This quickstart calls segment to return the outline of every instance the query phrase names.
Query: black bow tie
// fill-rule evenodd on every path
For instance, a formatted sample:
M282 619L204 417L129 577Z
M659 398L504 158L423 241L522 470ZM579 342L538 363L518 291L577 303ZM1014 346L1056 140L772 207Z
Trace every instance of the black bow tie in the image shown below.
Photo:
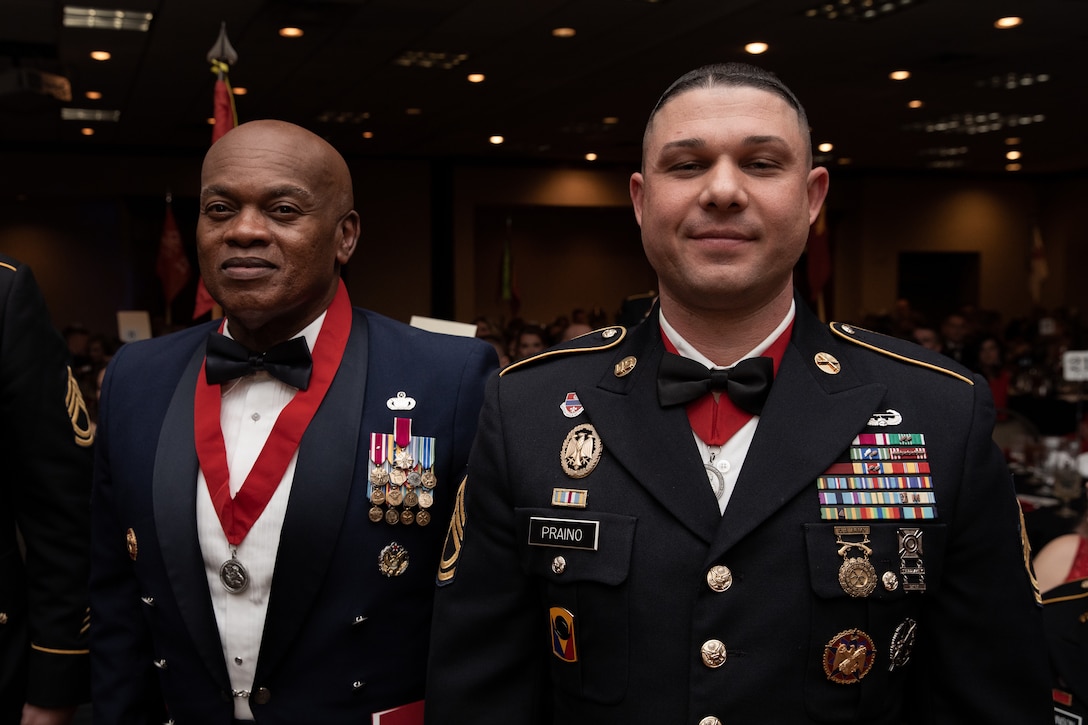
M666 407L690 402L709 392L724 391L738 408L753 415L759 415L769 393L774 374L772 358L768 357L747 358L728 369L710 369L695 361L676 354L665 353L660 364L658 376L658 395L660 404Z
M308 346L304 337L298 337L276 345L263 353L254 352L234 340L216 332L212 332L207 339L205 367L207 383L218 384L263 370L282 381L304 391L308 386L312 370L312 360Z

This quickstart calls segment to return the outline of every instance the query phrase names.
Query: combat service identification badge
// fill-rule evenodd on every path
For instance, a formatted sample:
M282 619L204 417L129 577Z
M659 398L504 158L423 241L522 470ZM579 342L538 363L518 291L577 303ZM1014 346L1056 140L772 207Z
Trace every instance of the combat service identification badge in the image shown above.
M588 476L595 468L599 462L603 449L602 440L592 424L582 424L574 428L568 433L563 442L561 452L561 465L565 474L572 478L579 479Z
M551 607L549 612L551 621L551 635L552 653L559 659L565 662L577 662L577 653L574 629L574 615L567 609L560 607Z
M875 659L876 651L872 638L862 630L850 629L839 633L824 646L823 667L828 679L833 682L846 685L858 682L869 672Z

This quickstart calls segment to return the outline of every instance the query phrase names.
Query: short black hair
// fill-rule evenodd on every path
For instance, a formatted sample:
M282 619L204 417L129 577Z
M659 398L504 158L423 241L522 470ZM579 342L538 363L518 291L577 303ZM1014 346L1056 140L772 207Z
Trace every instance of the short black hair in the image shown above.
M671 99L687 91L699 88L730 87L750 87L770 92L785 100L797 113L800 125L807 139L809 130L808 118L803 106L796 96L780 78L772 72L750 64L737 62L729 62L706 65L686 73L673 82L660 97L650 113L644 133L643 153L645 154L645 139L649 134L657 114Z

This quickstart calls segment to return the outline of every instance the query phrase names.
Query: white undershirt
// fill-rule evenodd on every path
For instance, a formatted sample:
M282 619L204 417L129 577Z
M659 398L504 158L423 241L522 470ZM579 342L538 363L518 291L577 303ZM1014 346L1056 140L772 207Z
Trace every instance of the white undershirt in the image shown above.
M708 471L708 479L717 497L720 513L724 514L755 433L760 416L754 416L721 446L711 446L705 442L693 431L693 436L705 466L712 466L722 475L722 485L716 485L716 477ZM795 304L793 300L785 317L769 335L753 349L728 366L717 366L688 342L668 323L663 312L660 313L660 324L667 337L681 356L692 359L709 368L720 369L731 367L741 360L762 355L779 337L793 321L795 314Z
M249 586L236 595L226 591L220 580L220 567L233 553L212 503L203 471L199 471L197 479L197 517L198 537L226 664L234 693L234 715L236 719L253 720L248 698L238 694L252 689L281 531L297 461L296 451L268 504L236 551L237 560L248 570ZM230 475L229 488L233 498L243 485L281 412L293 398L298 389L284 383L263 371L222 385L221 422ZM301 332L312 351L325 317L324 313ZM223 331L229 337L229 324Z

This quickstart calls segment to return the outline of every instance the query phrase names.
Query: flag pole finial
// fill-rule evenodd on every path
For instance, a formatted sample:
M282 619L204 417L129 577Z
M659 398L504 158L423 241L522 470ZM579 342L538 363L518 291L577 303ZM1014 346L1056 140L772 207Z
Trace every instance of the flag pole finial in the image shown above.
M221 62L230 66L236 63L238 59L238 55L231 43L227 35L226 26L226 22L222 20L219 34L215 43L209 51L207 55L207 59L209 63Z

